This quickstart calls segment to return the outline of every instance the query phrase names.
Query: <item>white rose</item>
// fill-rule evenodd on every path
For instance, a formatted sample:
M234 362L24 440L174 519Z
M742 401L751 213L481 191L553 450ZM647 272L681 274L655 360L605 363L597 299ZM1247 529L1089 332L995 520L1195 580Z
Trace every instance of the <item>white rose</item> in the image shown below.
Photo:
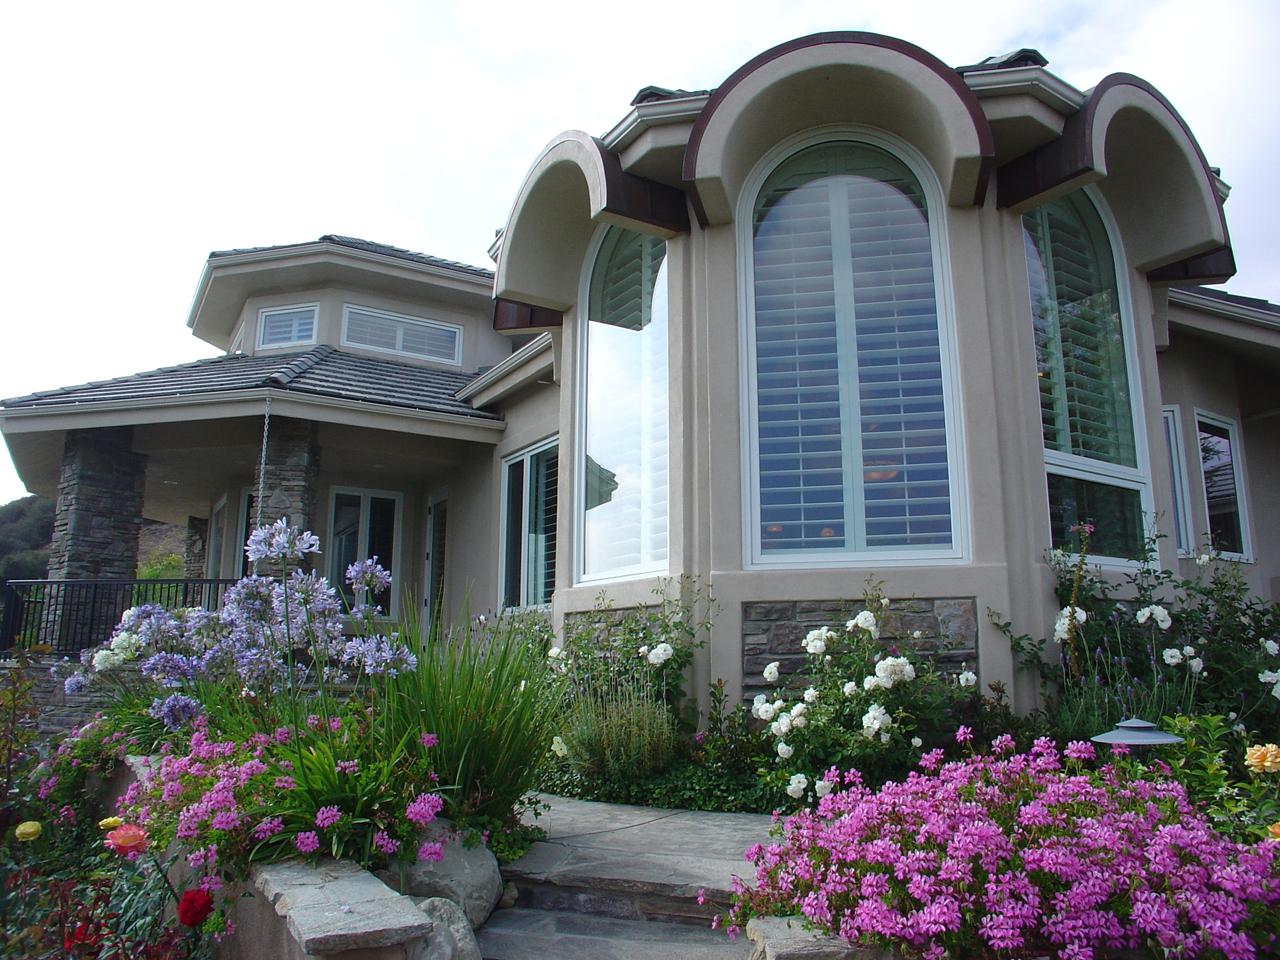
M1258 674L1259 681L1263 683L1280 685L1280 671L1263 671Z
M807 712L807 705L803 702L799 702L791 709L790 714L794 718L801 716Z
M672 657L674 653L674 648L669 644L664 642L653 648L648 654L647 659L650 664L655 666L659 666L664 663Z
M1206 566L1213 560L1210 554L1201 554L1196 559L1196 564L1201 567Z
M779 741L776 745L776 751L779 758L784 760L788 759L793 755L794 751L792 747L783 741Z
M854 681L848 681L843 685L842 690L843 694L847 697L852 696L858 691L858 684Z
M1280 700L1280 683L1279 683L1272 687L1271 693L1276 699Z
M815 782L814 787L815 795L819 798L825 797L831 790L833 786L832 782L825 779L820 779Z
M880 735L880 739L881 743L888 743L890 740L890 734L886 732L882 732Z
M1190 671L1194 674L1200 674L1203 670L1204 665L1202 659L1198 657L1193 657L1187 661Z
M773 722L770 729L773 736L779 738L783 736L791 730L791 718L789 714L783 713Z
M755 711L757 717L763 721L768 722L772 720L776 712L775 708L772 704L765 702L760 705Z
M638 655L642 657L647 657L650 651L649 645L642 645L638 651Z
M776 682L779 677L779 669L780 663L776 661L770 663L765 667L762 676L768 682Z
M1162 631L1170 628L1172 621L1168 612L1162 606L1156 606L1153 611L1153 616L1158 626Z
M760 714L759 715L760 708L768 703L767 698L764 694L757 694L753 701L752 710L752 715L758 718Z
M960 687L972 687L977 685L977 677L975 673L971 671L964 671L958 675L957 680Z
M1183 656L1189 657L1194 656L1196 652L1195 648L1189 645L1185 645L1182 649Z
M551 748L552 752L558 757L562 758L567 756L569 751L565 742L559 735L553 737Z
M892 682L887 683L877 676L866 676L863 682L863 689L869 691L882 688L887 689L891 689Z
M890 604L890 599L886 597L882 597L880 602L882 607L888 607Z
M918 737L912 737L910 742L913 748L920 749L923 745L923 741Z
M1181 663L1183 659L1183 655L1181 651L1176 648L1165 648L1162 653L1162 657L1165 663L1171 666L1175 666Z
M817 638L807 643L806 648L808 653L815 656L820 656L824 654L826 650L826 644L824 639Z
M922 639L923 635L922 630L914 630L911 635L914 640L918 640Z
M1261 641L1265 651L1268 655L1274 656L1280 653L1280 643L1271 639Z
M811 686L805 690L803 696L805 703L815 703L819 698L819 694L816 688Z
M798 799L802 797L808 785L808 778L803 774L796 774L791 777L785 792L794 799Z
M807 717L803 716L796 716L792 718L792 724L795 729L800 729L807 725Z

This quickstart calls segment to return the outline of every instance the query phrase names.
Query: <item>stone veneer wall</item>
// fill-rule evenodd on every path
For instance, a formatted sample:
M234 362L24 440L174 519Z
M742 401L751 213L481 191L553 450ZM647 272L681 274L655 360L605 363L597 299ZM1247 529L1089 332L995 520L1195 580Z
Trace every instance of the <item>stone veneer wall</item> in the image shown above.
M82 725L116 700L112 693L104 689L91 690L69 697L64 692L63 681L52 676L51 669L60 661L52 657L33 658L25 667L20 667L15 660L0 660L0 674L9 671L21 671L35 683L30 694L39 708L36 720L36 728L41 735L56 741L60 739L74 727ZM7 684L8 677L0 676L0 684Z
M267 525L285 516L293 526L310 530L315 528L317 483L320 455L316 422L282 417L272 417L269 424L264 489L265 500L262 511L262 522ZM255 495L259 485L259 466L256 464L252 491Z
M188 516L184 547L184 577L188 579L205 579L207 571L207 552L209 520L204 518Z
M762 671L769 662L778 661L783 675L803 671L805 657L801 642L811 630L823 626L837 628L864 608L864 602L858 600L815 600L775 602L745 602L742 609L742 633L744 698L749 700L757 694L773 688L762 679ZM903 600L893 600L881 616L881 642L887 648L895 646L909 648L932 659L941 669L959 672L962 662L977 670L977 604L974 598L915 598ZM922 633L920 639L912 639L915 631Z
M136 575L147 457L132 451L132 427L111 427L68 431L65 438L49 562L49 578L63 580L102 579L133 579Z

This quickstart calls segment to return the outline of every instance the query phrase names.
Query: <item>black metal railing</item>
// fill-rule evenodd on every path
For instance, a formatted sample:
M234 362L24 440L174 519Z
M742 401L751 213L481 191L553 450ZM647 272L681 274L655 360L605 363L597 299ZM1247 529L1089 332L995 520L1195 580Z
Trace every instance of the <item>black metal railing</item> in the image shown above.
M10 580L2 588L3 609L0 613L0 651L19 645L49 644L54 653L72 655L109 639L123 612L130 607L145 603L157 603L169 609L192 607L219 608L224 591L237 581L229 579L170 580Z

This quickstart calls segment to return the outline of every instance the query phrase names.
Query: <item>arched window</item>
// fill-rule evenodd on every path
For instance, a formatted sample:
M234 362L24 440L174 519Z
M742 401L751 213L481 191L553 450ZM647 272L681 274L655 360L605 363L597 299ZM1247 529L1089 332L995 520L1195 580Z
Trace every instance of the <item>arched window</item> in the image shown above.
M1099 212L1085 193L1078 191L1025 214L1023 221L1037 359L1040 405L1050 509L1051 540L1054 547L1071 549L1077 541L1070 528L1081 523L1093 523L1092 554L1136 560L1144 556L1144 499L1147 483L1140 463L1133 408L1129 353L1112 248Z
M607 579L668 571L668 369L667 276L664 241L617 227L606 232L590 274L587 322L582 324L580 414L578 453L579 579Z
M751 544L754 561L828 562L865 556L879 559L957 556L954 496L956 445L948 408L948 359L940 329L934 241L925 191L912 170L896 156L868 142L833 141L801 149L772 170L757 194L753 210L748 302L752 484Z

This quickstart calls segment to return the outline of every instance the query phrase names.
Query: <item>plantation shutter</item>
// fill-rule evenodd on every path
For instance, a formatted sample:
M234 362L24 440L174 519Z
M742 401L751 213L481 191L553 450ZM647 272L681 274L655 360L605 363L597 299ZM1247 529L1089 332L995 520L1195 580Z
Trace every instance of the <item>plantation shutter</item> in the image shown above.
M589 492L585 508L585 540L584 573L589 575L666 566L668 535L668 382L667 289L664 241L620 228L607 235L595 267L587 337L586 458Z
M526 563L526 603L541 604L550 602L555 587L557 493L558 485L558 454L555 446L534 454L531 458L529 480L529 527Z
M755 209L753 254L760 543L763 551L848 550L925 547L951 544L948 453L931 239L923 191L907 167L884 151L867 145L836 143L807 149L789 160L765 182Z
M1047 449L1130 467L1137 466L1122 326L1110 247L1096 212L1077 196L1053 202L1024 216L1031 275L1031 291L1039 372L1042 424Z

